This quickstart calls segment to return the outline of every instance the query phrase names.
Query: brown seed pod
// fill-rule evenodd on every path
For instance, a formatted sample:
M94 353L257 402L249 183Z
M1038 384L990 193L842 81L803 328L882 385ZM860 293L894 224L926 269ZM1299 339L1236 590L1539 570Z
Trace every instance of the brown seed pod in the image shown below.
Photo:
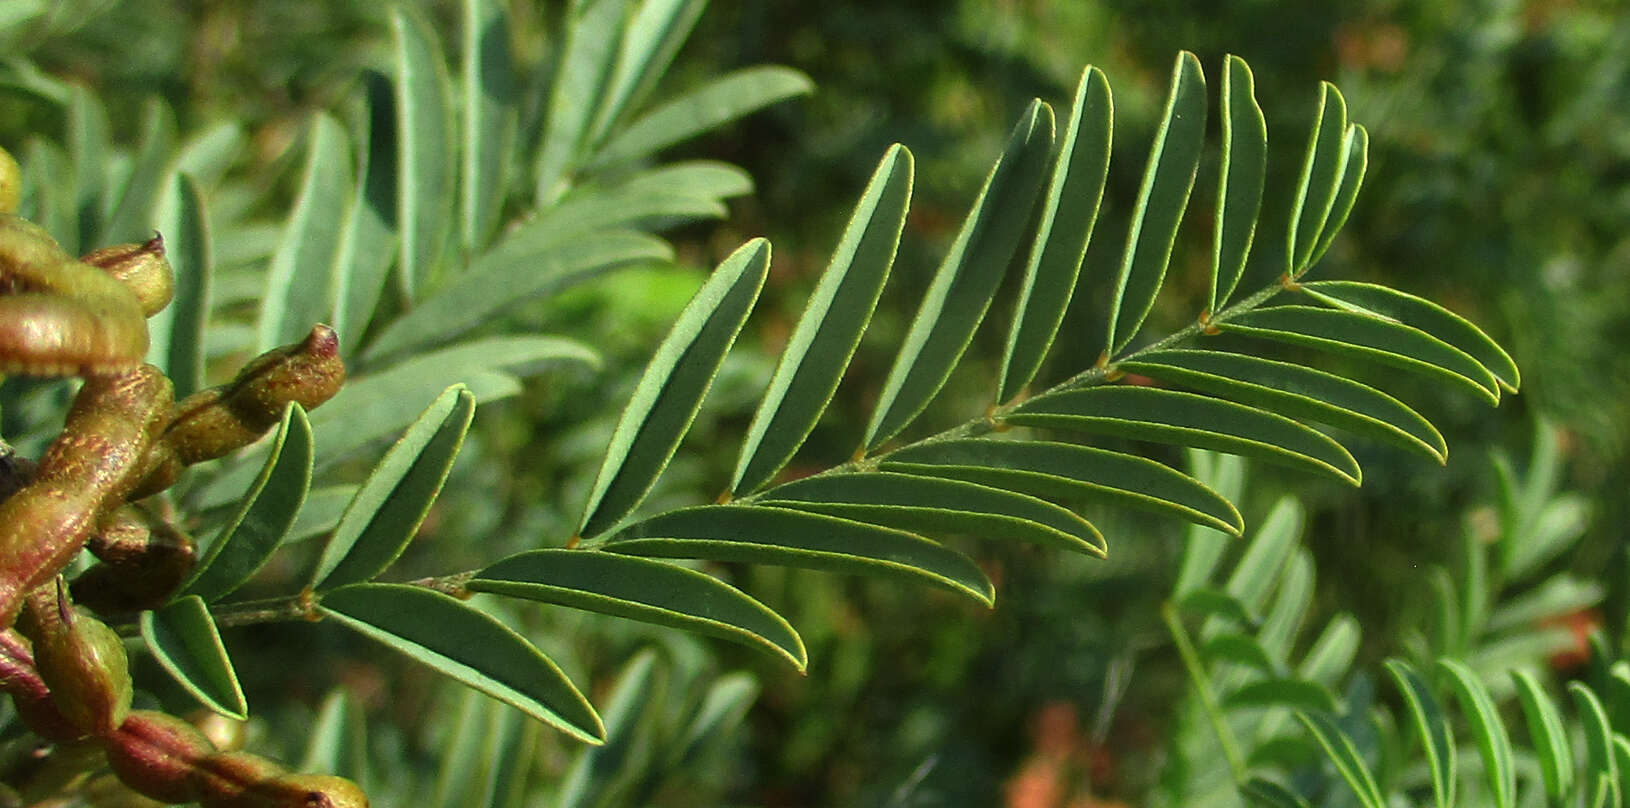
M17 712L31 730L42 737L55 742L69 742L85 737L61 713L52 701L47 687L36 671L31 650L27 641L14 630L0 631L0 688L12 697Z
M79 551L105 512L122 503L131 491L143 462L169 410L172 393L169 380L153 366L144 365L129 373L90 378L77 395L62 432L42 456L34 481L0 503L0 626L9 626L15 619L25 594L55 577Z
M258 785L247 795L248 800L235 804L232 808L368 808L369 802L363 791L352 781L332 775L289 774Z
M93 375L122 372L139 364L149 345L145 317L136 294L106 272L73 259L41 227L13 215L0 215L0 371L33 375Z
M256 804L257 786L287 774L287 770L272 760L253 754L239 751L217 753L199 761L193 771L193 783L197 800L203 808L246 808Z
M216 752L207 739L195 727L179 718L155 711L135 710L118 730L104 738L104 746L110 767L123 782L144 795L169 803L191 802L197 798L193 774L196 764Z
M121 244L98 249L81 257L81 262L101 269L126 286L137 298L145 315L150 318L163 310L173 298L174 288L173 271L167 259L162 235L157 235L145 242Z
M81 573L73 582L71 590L75 602L101 615L121 614L155 608L165 602L193 570L196 562L196 545L192 538L139 504L127 504L114 510L101 521L86 546L102 562Z
M130 709L133 691L127 656L121 639L116 632L90 615L80 613L69 603L59 577L54 603L31 602L31 607L42 605L56 614L40 616L34 647L35 665L60 712L73 726L87 734L99 736L114 732L126 719Z

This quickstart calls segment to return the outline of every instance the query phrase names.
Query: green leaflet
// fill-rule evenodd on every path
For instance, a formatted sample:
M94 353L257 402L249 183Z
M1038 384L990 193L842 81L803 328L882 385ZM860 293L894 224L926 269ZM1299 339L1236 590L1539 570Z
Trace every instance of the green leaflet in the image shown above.
M459 185L459 234L466 254L479 251L497 225L516 131L516 97L509 44L511 35L503 3L493 0L463 0L461 92L461 181Z
M139 619L140 634L155 659L181 687L211 710L238 720L247 720L248 710L244 695L214 622L201 598L189 594L157 610L142 612Z
M588 130L587 142L596 144L601 142L612 125L624 116L625 112L642 101L657 83L688 36L706 4L706 0L644 0L638 6L623 32L621 47L593 123Z
M573 4L564 21L565 41L548 96L548 112L534 167L535 196L532 203L539 208L550 206L570 186L570 172L576 167L585 148L586 133L596 104L605 98L604 89L616 58L615 50L626 26L626 0L591 0Z
M1314 250L1309 259L1308 267L1317 263L1327 251L1351 212L1367 170L1368 133L1362 125L1349 124L1344 141L1345 163L1340 184L1336 192L1329 215Z
M1109 163L1112 134L1113 103L1109 85L1100 69L1089 66L1083 71L1041 209L1003 357L997 401L1002 403L1016 397L1034 378L1056 336L1073 293L1083 259L1097 219Z
M445 594L409 585L366 583L343 587L324 594L318 608L326 617L398 651L463 684L498 699L582 741L596 745L605 740L605 729L594 709L554 663L514 631L491 616Z
M1389 659L1384 664L1403 696L1423 748L1438 808L1451 808L1455 801L1455 746L1451 728L1447 718L1430 689L1411 666L1399 659Z
M1409 449L1443 464L1448 449L1440 433L1430 422L1402 402L1374 388L1304 366L1219 351L1165 350L1139 353L1136 359L1118 363L1117 368L1252 405L1291 417L1321 422Z
M812 92L814 83L802 72L780 66L756 66L730 72L658 105L626 126L587 161L586 168L597 169L643 158L782 100Z
M1348 355L1422 374L1431 378L1452 383L1495 405L1499 402L1499 386L1494 376L1469 354L1421 330L1371 315L1298 305L1287 305L1261 308L1232 317L1218 325L1222 330L1267 339L1305 345Z
M1283 785L1261 777L1253 777L1238 786L1240 792L1259 808L1309 808L1309 803L1299 795Z
M516 714L500 703L487 698L479 692L471 689L462 689L451 720L452 726L442 745L442 760L435 779L430 805L436 808L466 808L469 802L467 795L475 788L475 779L488 761L483 760L483 744L493 741L493 718L496 713Z
M1574 761L1567 730L1555 705L1545 694L1539 682L1527 671L1513 669L1511 673L1527 724L1534 754L1538 761L1547 794L1553 802L1561 803L1573 791Z
M383 571L400 556L427 515L449 473L471 423L475 408L474 396L463 385L455 385L444 391L406 431L371 471L366 482L357 490L330 537L311 579L311 588L320 590L372 579Z
M1314 682L1295 678L1268 678L1249 682L1223 698L1223 706L1228 709L1272 707L1276 706L1305 711L1339 712L1340 707L1336 696L1324 686Z
M730 731L740 725L759 693L760 688L757 680L747 673L735 672L718 677L708 691L695 713L694 719L684 732L678 752L670 757L682 765L693 765L719 746L725 745Z
M1297 717L1315 738L1342 777L1348 784L1365 808L1386 808L1387 804L1373 776L1354 746L1351 739L1329 718L1319 713L1296 712Z
M314 453L312 429L299 403L291 403L285 411L263 470L245 495L238 511L208 547L188 581L180 590L181 595L197 595L206 602L213 602L231 593L248 580L270 557L292 526L310 486Z
M883 456L879 470L954 478L1053 499L1070 500L1081 498L1099 499L1128 507L1170 515L1238 536L1244 530L1241 515L1227 499L1195 479L1141 456L1058 442L955 439L912 446Z
M1496 342L1470 321L1426 299L1384 286L1354 281L1321 281L1302 284L1301 290L1329 306L1343 310L1382 317L1422 331L1468 354L1487 369L1507 391L1516 392L1520 385L1520 372L1513 360Z
M408 299L417 300L428 286L450 224L451 212L448 202L454 197L455 171L458 163L454 153L454 125L448 76L441 46L432 28L416 10L398 4L391 9L395 65L397 160L397 221L399 236L399 276Z
M1516 786L1510 741L1492 698L1485 687L1468 666L1455 659L1442 657L1436 664L1437 672L1446 679L1470 725L1470 730L1481 752L1488 787L1496 808L1511 808L1515 800Z
M103 243L123 243L147 238L152 236L156 203L169 180L169 160L175 148L176 128L174 117L167 105L155 98L144 102L140 139L129 176L109 216L101 238ZM168 237L170 230L160 229Z
M1324 231L1342 183L1348 155L1349 137L1345 101L1337 88L1328 82L1321 82L1319 102L1290 216L1290 225L1287 231L1287 272L1294 278L1305 272L1312 262L1315 249Z
M1346 611L1334 616L1304 655L1296 670L1297 678L1320 684L1327 688L1335 688L1345 679L1357 652L1361 633L1357 619Z
M358 180L345 211L339 244L333 257L334 301L333 327L341 335L342 351L349 361L361 352L363 332L373 315L399 248L399 239L396 232L397 200L396 151L397 147L395 101L389 79L374 71L363 76L367 103L357 134L363 146L358 153Z
M1360 482L1361 470L1346 449L1325 435L1288 418L1224 400L1158 388L1111 386L1068 391L1040 396L1026 402L1003 419L1016 425L1072 430L1224 451L1331 475L1355 485Z
M1304 515L1303 507L1294 497L1284 496L1279 499L1258 527L1225 585L1227 593L1239 599L1251 612L1259 611L1266 605L1268 596L1281 576L1283 569L1297 547ZM1298 612L1290 622L1293 627L1301 624L1301 616ZM1281 599L1290 591L1282 583L1278 588Z
M577 534L591 537L609 529L637 507L668 463L695 416L712 381L756 301L771 262L769 242L757 238L740 247L722 263L690 301L656 351L618 423L586 505Z
M913 160L910 151L896 144L884 155L855 208L847 228L793 332L745 437L730 488L738 496L763 486L789 461L815 426L837 388L875 308L895 257L912 192Z
M1224 661L1246 666L1268 676L1276 676L1280 674L1279 666L1273 661L1255 638L1248 635L1236 633L1219 633L1206 640L1200 649L1204 658L1209 661Z
M481 570L465 585L468 589L587 610L677 628L739 642L771 653L803 671L808 663L807 652L799 635L781 616L738 589L708 575L676 565L628 555L587 550L542 549L509 556Z
M1585 783L1578 784L1586 789L1587 805L1597 806L1610 805L1616 808L1622 805L1622 794L1617 763L1613 750L1613 733L1605 708L1592 690L1580 682L1569 682L1567 688L1577 710L1579 720L1583 726L1586 755L1584 773Z
M164 369L173 382L177 401L202 388L206 350L205 338L211 303L210 297L213 264L208 213L198 185L189 174L177 174L170 179L168 198L171 202L160 207L155 217L160 231L165 234L165 250L174 274L175 297L167 308L148 320L150 342L148 361Z
M1102 558L1107 554L1104 539L1096 527L1069 510L1025 494L948 478L883 472L823 474L769 489L759 504L798 509L920 533L966 534L981 538L1018 540L1057 547Z
M305 772L324 772L346 777L366 789L370 788L371 780L368 763L367 736L364 709L354 701L343 687L335 687L322 701L310 725L305 752L296 771ZM476 691L465 691L478 698Z
M654 651L647 649L635 655L620 671L605 707L606 742L603 746L582 750L560 785L557 808L595 808L620 803L619 797L632 790L625 760L646 758L651 753L645 748L652 743L651 722L646 718L658 711L663 695L658 659Z
M1235 511L1234 528L1228 535L1218 535L1214 532L1205 530L1198 522L1185 531L1184 546L1172 591L1175 596L1209 580L1223 554L1228 548L1228 538L1240 536L1244 525ZM1242 486L1245 461L1238 456L1213 453L1205 450L1190 448L1183 453L1194 480L1212 491L1213 495L1227 502L1229 510L1233 510L1232 500L1239 498Z
M1241 627L1256 629L1260 627L1262 620L1244 603L1232 593L1206 586L1195 586L1185 591L1176 601L1177 607L1183 611L1224 620Z
M613 230L581 235L581 241L568 245L550 244L531 249L531 245L504 241L413 309L382 329L363 354L365 365L378 367L384 359L427 347L444 345L447 341L490 320L492 316L510 305L544 295L589 279L615 267L641 261L666 260L673 255L666 242L644 233Z
M75 84L70 87L66 113L67 152L71 161L74 193L71 214L76 220L76 227L62 243L70 253L84 252L97 243L106 211L103 206L106 169L111 151L110 125L106 110L97 95L84 86Z
M864 450L873 450L908 426L942 388L971 341L994 296L1027 227L1050 156L1054 133L1052 108L1035 99L1015 126L923 299L887 377L862 442Z
M1264 114L1254 95L1254 78L1247 63L1236 55L1226 57L1221 93L1223 140L1214 228L1215 232L1210 294L1206 312L1219 312L1234 291L1244 271L1254 238L1265 184L1267 136Z
M303 338L314 324L331 322L334 309L334 286L331 270L341 235L345 207L352 194L351 146L346 132L329 114L319 113L312 120L301 188L281 240L266 274L258 322L257 353Z
M668 512L629 526L597 546L606 550L637 555L760 563L857 574L888 576L937 586L969 596L990 607L994 601L994 587L975 562L964 555L911 533L818 514L775 507L729 505L693 507Z
M1196 55L1186 51L1180 53L1174 66L1164 116L1152 144L1109 309L1106 356L1113 356L1126 346L1137 333L1160 291L1204 147L1206 100L1204 76Z

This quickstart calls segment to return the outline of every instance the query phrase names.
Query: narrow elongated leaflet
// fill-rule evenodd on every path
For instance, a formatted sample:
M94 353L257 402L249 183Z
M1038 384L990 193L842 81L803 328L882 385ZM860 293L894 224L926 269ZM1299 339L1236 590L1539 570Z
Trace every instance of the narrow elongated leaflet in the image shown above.
M596 144L601 142L612 125L643 100L662 76L691 31L706 5L706 0L646 0L638 4L623 33L614 69L586 138L587 143Z
M920 533L966 534L984 538L1017 540L1053 546L1099 557L1107 555L1104 539L1096 527L1069 510L1037 498L1008 490L954 479L884 472L858 472L820 475L796 481L768 490L760 503L804 510Z
M1619 807L1622 803L1622 792L1619 780L1619 769L1613 749L1613 731L1606 711L1600 700L1590 688L1579 682L1568 682L1567 689L1578 713L1578 719L1582 727L1585 746L1584 782L1576 785L1586 796L1585 805Z
M167 197L172 203L161 206L156 216L159 230L164 234L166 255L174 274L175 297L167 308L148 320L148 329L152 338L146 361L163 368L173 384L177 398L184 398L204 387L204 362L208 351L206 340L213 274L213 254L208 212L198 185L190 175L178 174L171 178Z
M1205 81L1199 62L1195 54L1181 51L1174 66L1164 114L1152 144L1138 199L1132 215L1129 231L1110 306L1105 353L1114 355L1127 345L1140 328L1162 286L1178 230L1186 207L1204 145L1206 109Z
M749 645L789 662L802 671L807 665L807 653L800 637L785 619L743 592L709 575L668 563L622 554L583 550L545 549L516 554L485 567L466 583L467 589L587 610L715 636Z
M1253 243L1262 200L1266 168L1267 132L1264 114L1254 95L1254 78L1246 61L1230 54L1226 59L1220 93L1222 109L1222 156L1219 170L1211 288L1206 311L1215 313L1225 305L1242 276Z
M1343 168L1342 177L1322 232L1308 262L1309 267L1317 263L1330 247L1352 210L1368 168L1368 133L1362 125L1349 124L1344 141L1345 164Z
M394 47L397 126L397 220L399 236L399 276L408 298L417 300L427 286L449 227L457 161L454 156L453 121L449 78L441 47L431 26L412 7L397 5L390 10Z
M206 550L192 576L182 588L182 594L199 596L207 603L231 593L248 580L270 557L292 526L310 487L314 450L310 424L298 403L291 403L286 410L262 472L245 496L238 512Z
M359 139L357 181L345 210L340 240L333 258L334 298L334 329L348 338L342 348L348 361L360 354L365 344L360 335L374 314L401 243L396 231L398 185L397 168L396 103L389 79L377 72L365 72L366 121L354 132Z
M1350 739L1335 723L1323 714L1298 711L1297 717L1315 738L1342 777L1348 784L1364 808L1387 808L1387 804L1372 774Z
M662 700L665 669L653 648L638 652L619 672L604 706L606 742L603 746L583 750L563 779L554 806L558 808L591 808L606 804L596 797L618 791L616 784L627 760L640 758L654 742L651 716L658 711Z
M1219 633L1206 640L1200 650L1205 659L1225 661L1246 666L1269 676L1277 676L1283 673L1254 637L1238 633Z
M483 246L497 224L517 125L514 80L509 44L511 36L504 4L495 0L464 0L460 81L461 181L459 185L459 233L465 253L474 253Z
M353 192L351 145L345 130L328 113L318 113L312 120L308 136L307 153L301 188L267 272L258 321L256 351L262 352L302 337L314 323L330 323L334 309L333 261L341 238L345 207Z
M1411 666L1399 659L1388 659L1384 665L1403 696L1418 737L1421 741L1433 787L1435 803L1439 808L1449 808L1455 803L1455 746L1452 731L1447 718L1430 689Z
M811 92L815 86L806 74L783 66L755 66L730 72L656 106L626 126L586 162L586 169L598 169L643 158L782 100Z
M67 147L73 170L74 190L72 214L77 219L76 229L63 240L79 253L99 242L106 211L104 207L107 169L112 148L108 115L98 96L86 86L74 83L70 87L66 113Z
M1093 499L1169 515L1239 536L1245 526L1239 513L1229 500L1196 479L1144 457L1091 447L1056 442L977 439L953 439L907 447L883 457L879 470L959 479L1057 500Z
M770 263L770 244L761 238L743 245L724 261L690 301L656 351L618 423L585 508L578 534L591 537L608 529L636 508L668 463L695 416L714 377L756 301Z
M1220 324L1222 330L1267 339L1304 345L1349 355L1419 373L1438 380L1451 382L1496 406L1499 401L1499 384L1493 374L1469 354L1421 330L1380 317L1354 312L1295 305L1260 308L1231 318Z
M815 426L837 388L875 308L894 260L912 191L913 161L910 151L897 144L884 155L854 211L845 232L790 338L743 442L730 490L736 495L748 493L768 482L791 458Z
M329 691L320 704L308 727L304 753L295 769L299 771L321 771L343 776L367 788L371 787L367 747L368 729L363 708L342 684ZM497 707L496 703L482 698L476 691L468 690L467 695Z
M578 165L585 149L586 132L596 108L606 98L604 90L617 56L616 51L626 25L627 0L589 0L573 5L564 20L564 45L555 68L548 96L548 107L534 165L535 205L545 208L569 188L571 171ZM533 127L523 127L523 132L533 131Z
M157 610L141 612L139 623L141 636L156 660L183 689L211 710L237 720L248 720L247 702L233 667L214 622L201 598L189 594Z
M1028 223L1051 153L1054 123L1051 108L1038 100L1032 102L1013 130L922 301L881 391L862 443L863 449L872 450L907 427L940 391L970 343L999 286Z
M325 548L310 583L317 590L371 579L386 569L403 552L427 514L448 475L473 418L475 403L473 394L461 384L445 389L376 465L348 505Z
M675 758L682 766L694 764L706 758L707 754L729 744L732 730L742 723L748 710L756 700L760 690L757 678L743 671L736 671L715 679L683 734L681 751Z
M1467 353L1485 367L1507 391L1516 392L1520 386L1520 371L1508 353L1472 322L1429 300L1384 286L1356 281L1319 281L1301 284L1301 291L1334 308L1360 313L1377 315L1423 331Z
M1214 618L1219 618L1239 626L1255 630L1260 628L1263 619L1232 593L1207 586L1197 586L1188 590L1176 601L1176 605L1183 611Z
M1515 772L1509 738L1492 697L1473 671L1461 662L1451 658L1441 658L1436 664L1437 671L1448 683L1469 723L1471 733L1481 752L1489 795L1495 808L1512 808L1516 794Z
M175 149L176 131L175 118L168 106L155 97L144 101L140 140L133 157L130 175L126 181L108 218L102 240L113 244L151 237L155 204L169 180L169 161ZM167 237L170 231L160 229Z
M1407 405L1372 387L1308 367L1241 354L1180 349L1139 353L1135 360L1118 363L1118 368L1293 417L1325 423L1397 445L1424 455L1440 464L1446 461L1447 445L1435 427Z
M1357 463L1343 446L1323 434L1283 416L1223 400L1178 391L1140 387L1111 386L1089 388L1041 396L1026 403L1003 419L1011 424L1078 431L1224 451L1328 474L1357 485L1362 475Z
M1033 240L1003 358L997 401L1009 401L1033 380L1054 340L1073 293L1083 259L1097 219L1108 168L1112 138L1112 98L1108 82L1099 68L1088 66L1082 74L1038 218L1039 222Z
M648 556L748 562L892 577L939 586L971 597L988 606L994 603L994 586L971 558L911 533L813 513L775 507L728 505L679 509L631 525L596 545L608 551Z
M1567 729L1556 706L1545 693L1538 681L1527 671L1513 669L1511 673L1528 728L1534 754L1538 760L1546 793L1554 803L1562 803L1572 791L1574 779L1574 761Z
M1309 803L1298 794L1282 784L1258 776L1249 779L1238 786L1241 793L1249 799L1256 808L1309 808Z
M1317 683L1297 678L1268 678L1249 682L1223 698L1223 707L1231 709L1249 708L1284 707L1300 710L1335 712L1340 711L1340 706L1334 694L1327 688Z
M445 594L404 584L365 583L342 587L324 594L318 608L322 615L427 665L438 672L489 695L586 743L597 744L605 740L605 728L590 704L553 661L497 619Z
M1347 160L1348 133L1345 101L1335 86L1327 82L1321 82L1319 100L1305 158L1292 205L1287 233L1287 272L1294 278L1307 270L1336 198Z

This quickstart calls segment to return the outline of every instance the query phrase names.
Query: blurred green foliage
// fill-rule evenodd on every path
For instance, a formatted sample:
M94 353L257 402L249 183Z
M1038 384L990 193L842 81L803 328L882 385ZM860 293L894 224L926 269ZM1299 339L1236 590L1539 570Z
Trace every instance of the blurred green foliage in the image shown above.
M1422 385L1408 391L1457 449L1442 472L1383 448L1358 458L1371 472L1359 493L1265 468L1241 504L1257 512L1288 490L1308 505L1308 545L1324 575L1317 608L1345 604L1366 627L1363 655L1379 660L1411 619L1408 569L1451 559L1466 511L1494 491L1483 446L1525 447L1539 416L1561 426L1566 476L1599 509L1576 553L1555 563L1607 581L1621 604L1630 463L1630 80L1630 13L1613 0L1475 0L1454 4L1376 0L1335 4L1098 0L881 0L877 2L713 4L668 80L675 84L745 64L774 60L808 72L818 91L671 153L725 159L746 167L758 185L722 225L691 225L674 235L682 261L583 287L549 308L545 324L604 350L606 371L568 373L483 411L449 489L484 494L446 499L405 561L408 570L461 569L521 548L535 535L564 535L635 370L725 246L761 234L776 243L776 263L759 313L653 502L695 501L704 483L728 478L730 458L708 450L716 435L741 433L758 390L878 154L893 140L909 144L922 169L894 288L922 288L1018 110L1032 97L1067 100L1081 64L1101 66L1117 90L1116 165L1141 164L1175 50L1193 49L1209 67L1231 52L1252 62L1271 131L1268 200L1285 199L1320 78L1337 83L1372 136L1366 191L1326 264L1327 274L1378 281L1442 302L1481 325L1510 349L1527 377L1514 405L1491 411ZM683 649L674 687L697 688L698 671L753 669L763 687L742 743L697 775L739 805L794 806L1062 805L1018 796L1039 783L1035 760L1063 754L1052 787L1138 804L1153 781L1184 678L1158 620L1158 603L1183 545L1179 528L1108 513L1090 515L1120 541L1107 563L1005 547L984 556L1004 595L990 614L934 593L773 569L746 571L745 586L800 626L813 660L807 677L792 676L742 652L583 615L528 617L577 676L606 690L619 667L652 638ZM184 137L227 119L245 127L250 148L232 172L257 194L243 208L274 221L292 198L303 121L355 91L359 68L376 62L389 37L383 3L250 0L18 3L0 15L11 58L29 58L48 74L93 85L107 102L115 141L133 148L143 98L158 94L174 108ZM313 635L259 627L230 640L239 656L272 660L295 654L333 674L302 696L315 711L323 684L344 683L366 711L402 728L372 741L380 760L421 764L432 744L407 734L438 693L414 678L387 696L377 654L311 644ZM802 457L819 468L846 459L913 305L887 296L843 389ZM29 98L22 62L0 102L0 143L64 138L60 108ZM1208 244L1189 238L1154 316L1156 329L1186 325L1197 311ZM1106 277L1137 190L1135 172L1114 172L1085 277ZM543 66L542 35L560 23L562 3L510 2L518 57ZM939 400L952 413L984 406L973 380L995 370L970 363ZM277 663L244 666L252 701L270 705L285 681ZM1072 354L1069 333L1099 333L1078 301L1055 367L1087 367L1092 339ZM266 714L266 726L284 739L299 737L304 714ZM672 786L641 793L663 805L693 805ZM546 738L548 764L565 777L565 750ZM1211 193L1216 158L1203 165L1197 195ZM439 1L431 13L451 27L457 4ZM1622 629L1623 611L1607 610L1608 626ZM1084 285L1077 301L1105 293Z

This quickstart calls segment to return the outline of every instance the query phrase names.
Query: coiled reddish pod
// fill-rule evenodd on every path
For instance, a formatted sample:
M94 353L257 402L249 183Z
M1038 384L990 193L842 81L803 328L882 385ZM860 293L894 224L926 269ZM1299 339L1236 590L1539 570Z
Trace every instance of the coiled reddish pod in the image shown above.
M34 375L98 375L127 371L140 363L148 347L146 317L136 293L105 271L71 258L43 228L13 215L0 215L0 372Z

